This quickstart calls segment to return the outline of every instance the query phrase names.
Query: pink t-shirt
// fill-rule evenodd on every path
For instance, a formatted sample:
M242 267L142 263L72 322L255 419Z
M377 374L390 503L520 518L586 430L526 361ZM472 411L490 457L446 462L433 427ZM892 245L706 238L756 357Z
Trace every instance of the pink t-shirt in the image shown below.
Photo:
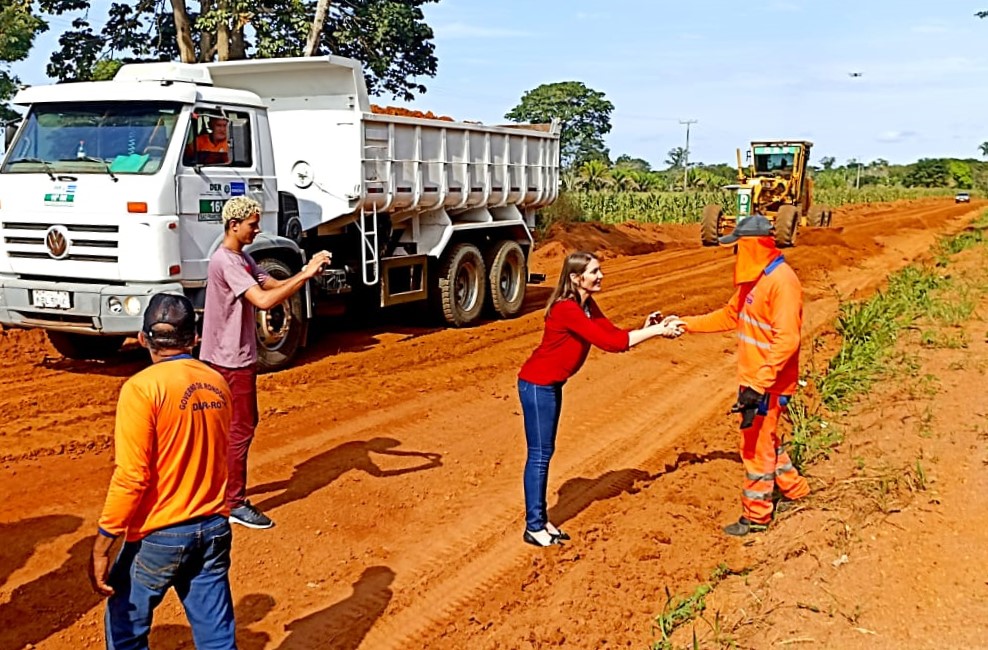
M221 245L213 254L209 261L200 356L202 360L217 366L234 369L249 367L257 362L255 308L244 296L247 290L256 285L262 285L269 277L247 253L238 253Z

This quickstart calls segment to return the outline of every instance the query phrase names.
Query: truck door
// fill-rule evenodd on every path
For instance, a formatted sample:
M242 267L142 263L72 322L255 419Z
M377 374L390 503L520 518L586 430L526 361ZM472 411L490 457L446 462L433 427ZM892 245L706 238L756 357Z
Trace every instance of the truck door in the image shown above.
M262 227L277 221L278 202L273 165L270 157L261 155L262 148L259 144L258 112L254 109L242 107L199 106L194 109L179 169L177 186L183 267L183 279L190 281L205 280L207 272L208 259L213 242L223 233L221 214L225 202L236 196L250 196L262 205Z

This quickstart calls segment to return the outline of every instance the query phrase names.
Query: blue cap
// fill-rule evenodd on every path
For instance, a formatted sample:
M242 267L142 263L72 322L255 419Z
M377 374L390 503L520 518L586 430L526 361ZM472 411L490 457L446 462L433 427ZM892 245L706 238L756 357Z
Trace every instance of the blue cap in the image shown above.
M759 214L755 214L744 218L735 228L732 232L724 236L720 237L718 241L722 245L733 245L742 237L769 237L773 236L773 224L765 217Z

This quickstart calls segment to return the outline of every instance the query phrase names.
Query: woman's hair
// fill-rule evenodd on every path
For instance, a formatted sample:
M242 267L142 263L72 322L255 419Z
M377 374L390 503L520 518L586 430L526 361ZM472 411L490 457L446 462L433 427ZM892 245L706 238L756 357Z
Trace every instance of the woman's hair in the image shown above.
M548 318L550 310L555 303L565 300L575 300L579 302L579 296L578 285L570 278L571 274L583 275L591 261L598 259L593 253L582 251L577 251L568 255L564 262L558 282L546 305L544 316Z

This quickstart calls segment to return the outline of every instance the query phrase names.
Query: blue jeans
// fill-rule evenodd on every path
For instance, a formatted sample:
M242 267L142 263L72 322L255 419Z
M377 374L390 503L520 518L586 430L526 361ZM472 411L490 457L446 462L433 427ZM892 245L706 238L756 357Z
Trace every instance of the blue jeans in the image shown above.
M562 400L562 384L538 385L519 379L518 389L524 417L524 422L527 445L527 458L524 471L524 488L526 511L526 528L531 531L543 530L548 522L547 511L547 491L548 465L554 451Z
M236 650L233 604L228 576L232 535L227 517L215 515L157 530L138 541L125 543L110 572L109 583L116 592L107 601L105 624L107 650L144 650L148 648L148 638L154 610L160 603L169 588L174 587L187 615L197 650Z

